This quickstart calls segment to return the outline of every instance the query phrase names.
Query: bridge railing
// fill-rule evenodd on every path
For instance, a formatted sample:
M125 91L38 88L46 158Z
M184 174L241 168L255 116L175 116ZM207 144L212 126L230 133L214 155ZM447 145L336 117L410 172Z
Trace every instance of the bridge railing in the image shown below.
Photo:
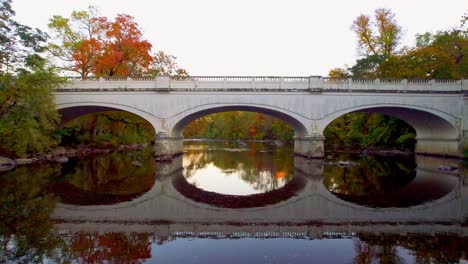
M416 79L368 79L356 78L342 79L316 76L304 77L251 76L192 76L171 78L166 76L159 76L157 77L93 77L85 79L77 78L69 78L69 83L60 89L61 91L74 90L161 90L236 90L259 90L310 91L310 90L327 92L370 91L368 92L389 91L427 91L450 92L468 92L468 80L438 80Z
M464 87L468 84L468 80L438 80L416 79L359 79L361 78L353 79L340 79L324 77L320 77L319 86L325 90L329 89L334 90L343 90L384 91L455 91L462 91Z

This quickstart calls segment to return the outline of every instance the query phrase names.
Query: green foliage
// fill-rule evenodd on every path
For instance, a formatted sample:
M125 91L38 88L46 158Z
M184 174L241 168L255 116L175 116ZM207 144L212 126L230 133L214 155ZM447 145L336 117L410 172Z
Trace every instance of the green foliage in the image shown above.
M0 74L2 75L25 71L39 61L43 64L45 60L39 55L45 51L45 42L48 36L43 32L38 29L33 29L25 25L23 25L13 20L14 12L11 5L12 0L0 0Z
M386 58L390 57L395 53L401 37L401 28L397 23L395 19L395 14L389 9L380 8L375 10L373 22L370 17L366 15L362 15L358 16L351 26L351 30L355 32L357 36L359 51L361 55L368 56L382 56Z
M53 133L59 118L55 108L55 104L51 93L62 81L53 71L47 70L39 70L31 73L24 72L14 78L9 75L0 76L0 145L5 150L12 151L19 155L22 155L29 152L45 152L57 143Z
M365 156L359 158L358 163L361 165L347 168L335 166L326 166L324 169L323 183L327 189L334 193L357 197L368 197L367 203L373 204L373 198L404 186L409 182L415 178L414 170L416 165L413 160L398 159L394 159L387 157L379 157ZM351 157L338 157L338 160L342 158L347 159Z
M359 50L361 56L354 65L346 70L337 68L330 71L330 77L379 78L428 78L451 79L466 78L468 73L468 60L465 55L468 48L468 30L466 30L466 14L462 19L460 28L441 31L433 34L428 32L416 35L416 45L412 47L407 47L401 50L396 50L401 36L401 29L395 20L392 11L385 9L376 9L374 23L369 16L361 15L354 21L351 28L356 34Z
M85 115L75 119L65 125L61 133L65 135L62 138L61 145L66 146L72 146L80 144L89 144L98 147L114 147L123 144L148 143L154 139L154 129L148 122L137 116L127 112L113 111Z
M379 76L379 67L381 63L386 59L383 55L368 55L358 60L357 60L354 66L353 66L348 70L351 72L351 76L355 78L375 78Z
M324 133L326 145L335 149L350 149L370 147L373 148L391 148L405 150L413 150L415 142L415 133L414 129L403 121L396 118L379 114L359 113L350 113L336 119L325 129Z
M125 153L115 153L97 156L92 159L85 159L75 164L74 169L66 172L62 176L62 181L72 185L85 192L99 194L108 194L121 195L143 193L150 189L153 185L155 180L154 175L155 168L151 153L139 152L127 152ZM135 166L131 164L136 160L141 162L143 166ZM67 201L71 202L71 197L64 197ZM86 198L92 199L91 196Z
M408 49L394 57L381 63L379 67L381 73L381 77L404 78L427 78L450 79L466 78L468 73L468 59L464 55L468 49L468 33L458 30L439 31L436 34L426 33L416 36L416 47Z
M47 35L40 31L21 24L13 20L14 12L11 7L11 0L0 0L0 110L0 151L4 151L18 155L22 155L28 152L44 152L57 142L53 130L58 119L53 98L51 92L64 81L56 75L53 67L48 66L42 54L45 50Z
M294 134L294 132L287 123L279 119L269 116L252 112L234 111L232 112L225 112L208 115L192 122L184 130L184 137L189 138L208 138L231 139L254 139L258 140L271 139L278 139L287 141L291 141Z
M445 30L435 33L425 33L416 35L416 47L408 47L401 50L396 50L401 34L401 30L394 19L394 15L390 10L382 9L376 9L374 23L369 16L361 15L353 22L352 29L356 34L361 57L357 60L355 64L347 69L336 68L330 71L330 77L351 78L430 78L449 79L466 78L468 73L468 59L464 55L468 49L468 30L464 29L466 21L466 15L462 20L462 26L458 29ZM413 149L415 142L415 131L407 123L392 117L386 117L377 114L353 113L341 117L332 122L324 132L326 145L345 149L366 147L381 148Z

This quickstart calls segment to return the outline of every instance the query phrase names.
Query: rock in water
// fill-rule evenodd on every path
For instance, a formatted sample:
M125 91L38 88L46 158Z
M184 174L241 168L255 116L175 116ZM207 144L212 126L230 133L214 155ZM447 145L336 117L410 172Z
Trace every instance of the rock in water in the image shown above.
M456 166L439 166L439 167L438 169L442 171L453 171L459 168L455 167Z
M60 157L54 160L58 161L56 162L65 163L69 161L69 159L67 157L63 156L64 157Z
M18 158L20 159L15 159L16 164L19 165L24 165L33 163L33 159L27 158Z
M143 165L141 162L137 161L133 161L132 164L138 167L142 167Z
M15 161L11 159L4 157L0 157L0 172L5 171L7 171L13 169L16 165Z

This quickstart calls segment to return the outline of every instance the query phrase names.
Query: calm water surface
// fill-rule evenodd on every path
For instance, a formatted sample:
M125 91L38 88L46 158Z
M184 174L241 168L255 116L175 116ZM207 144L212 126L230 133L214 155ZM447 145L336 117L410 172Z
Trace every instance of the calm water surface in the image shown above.
M361 156L329 153L325 161L307 160L293 155L291 146L269 143L185 141L184 155L166 163L155 163L148 152L127 152L73 159L65 164L45 164L17 168L13 171L0 173L0 263L284 263L468 263L468 184L465 175L467 168L457 161L423 157L402 158ZM437 169L443 165L458 166L458 170L443 172Z

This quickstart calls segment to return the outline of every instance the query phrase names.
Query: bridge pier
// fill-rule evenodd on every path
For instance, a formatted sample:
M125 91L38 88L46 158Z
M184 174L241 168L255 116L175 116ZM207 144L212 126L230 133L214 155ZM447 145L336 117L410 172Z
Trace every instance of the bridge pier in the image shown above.
M179 155L169 160L157 161L156 160L156 165L155 176L157 180L162 180L166 178L169 178L178 173L180 173L183 169L182 157L183 156Z
M320 134L313 134L303 137L294 137L294 153L301 156L308 158L324 158L324 141L325 137Z
M183 150L183 140L182 142L183 137L171 137L168 133L164 132L157 132L155 138L155 144L153 148L153 154L156 160L163 161L167 161L171 160L175 157L182 154Z
M455 139L433 138L416 138L417 142L416 141L415 153L418 154L440 156L463 158L463 139L453 138ZM465 140L465 146L466 144L466 138Z

